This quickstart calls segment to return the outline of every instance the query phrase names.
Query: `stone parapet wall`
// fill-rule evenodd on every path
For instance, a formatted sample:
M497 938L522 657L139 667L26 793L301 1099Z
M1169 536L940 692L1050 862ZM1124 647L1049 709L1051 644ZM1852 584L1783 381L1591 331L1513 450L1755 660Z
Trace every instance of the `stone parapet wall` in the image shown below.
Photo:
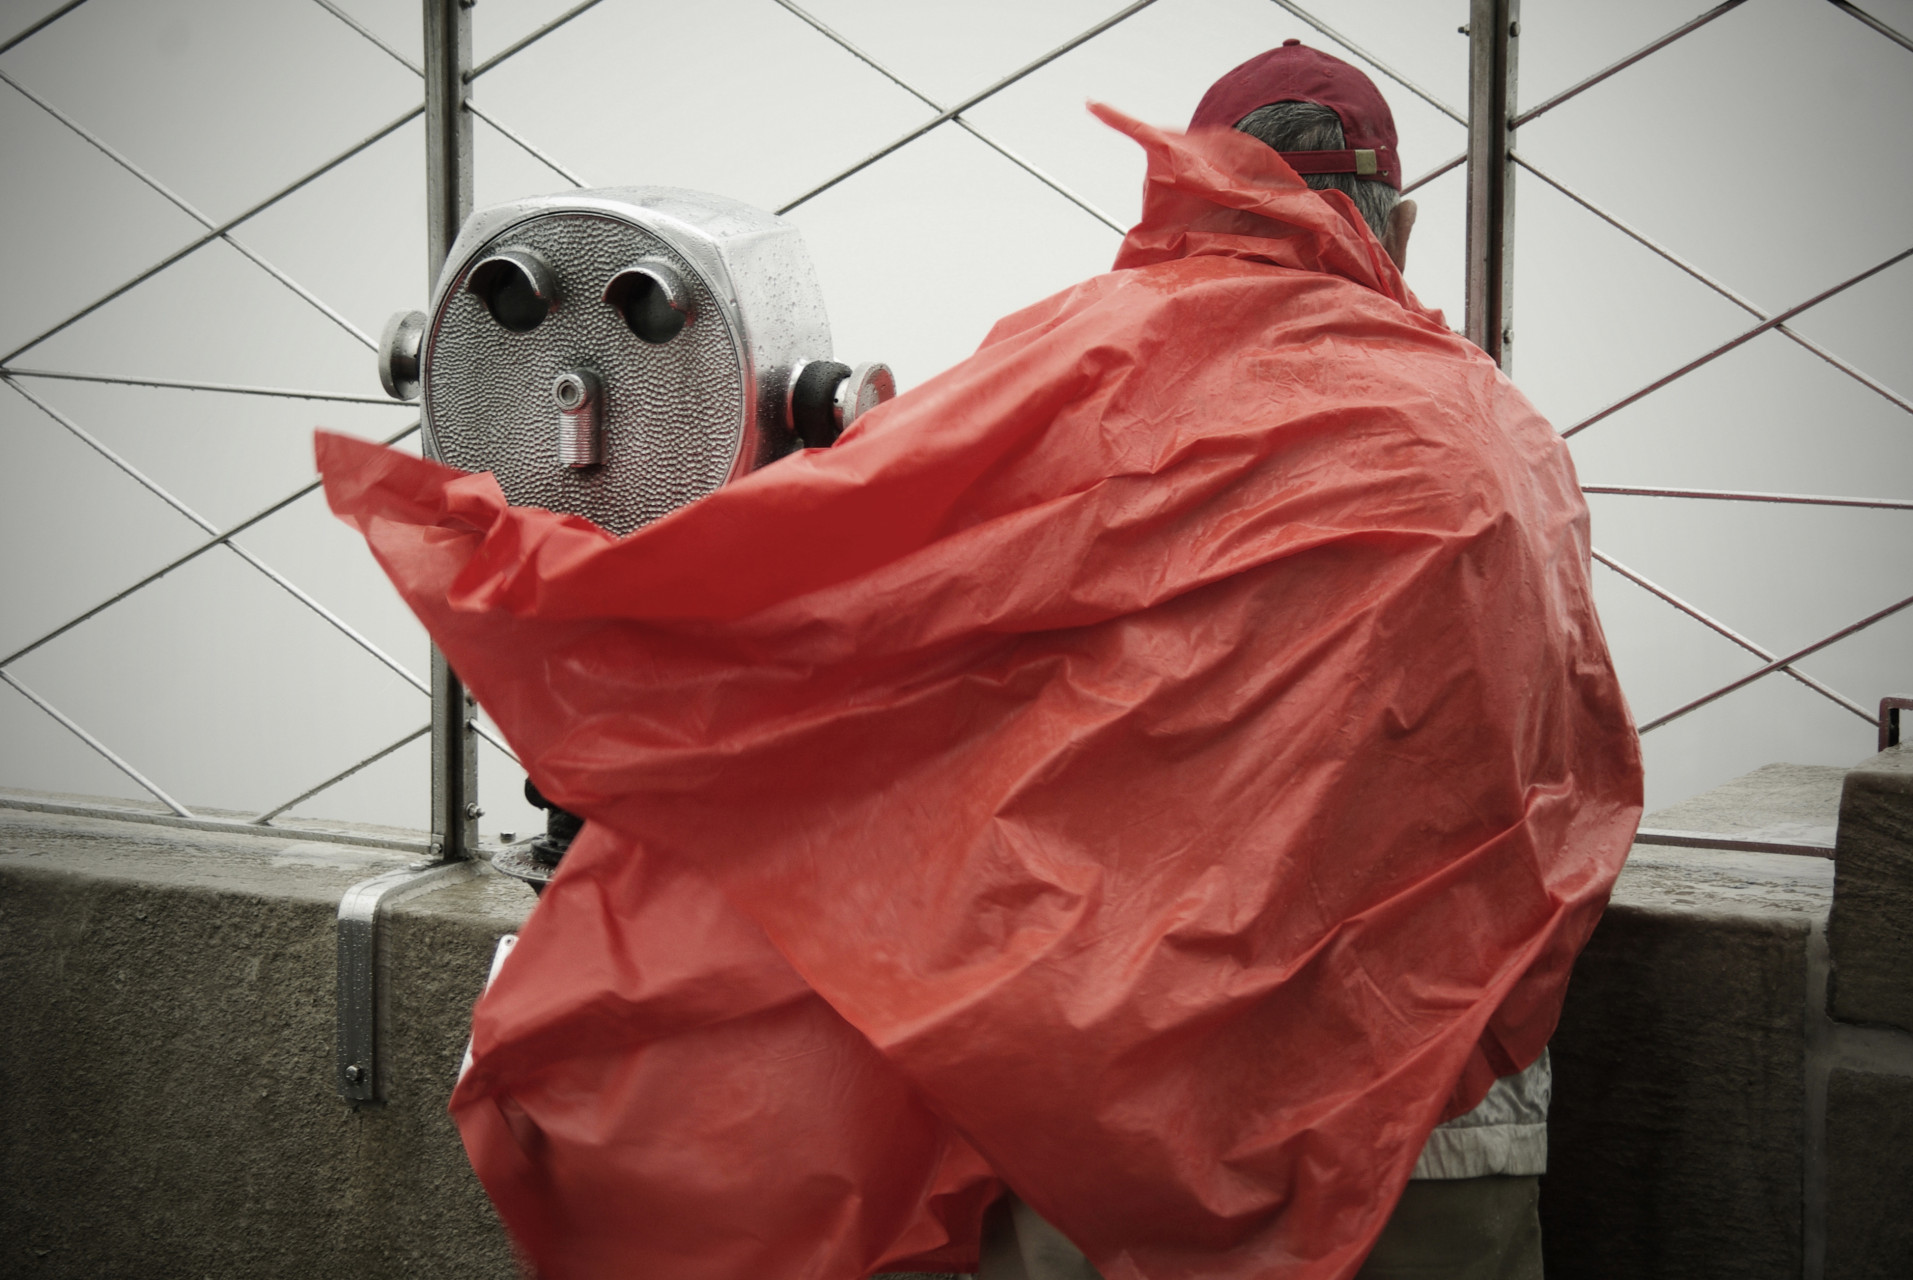
M1543 1234L1550 1280L1608 1280L1613 1277L1802 1277L1804 1261L1804 1169L1808 975L1811 938L1831 899L1832 867L1821 859L1637 846L1603 920L1578 964L1552 1050L1555 1086L1550 1123L1550 1167L1542 1185Z
M348 887L418 856L316 840L180 829L21 809L0 800L0 1064L8 1085L0 1127L0 1275L204 1280L208 1277L516 1277L511 1249L467 1164L445 1106L497 938L519 927L534 901L528 889L489 870L392 907L383 928L385 1103L347 1104L335 1089L337 908ZM1824 842L1839 819L1839 860L1638 845L1574 978L1554 1048L1552 1155L1542 1200L1549 1280L1623 1276L1839 1279L1913 1276L1913 1036L1899 1019L1909 884L1907 755L1896 748L1853 771L1774 765L1648 820L1647 826ZM1830 972L1840 1013L1865 1012L1864 1024L1826 1016Z
M1900 1009L1909 995L1904 942L1913 918L1913 757L1896 747L1852 769L1774 765L1644 820L1644 827L1711 832L1745 839L1836 843L1836 859L1636 845L1605 915L1576 969L1553 1048L1555 1089L1542 1211L1549 1280L1615 1277L1849 1280L1913 1275L1913 1039L1883 1015L1865 1025L1845 1019L1857 1009L1876 1015ZM1848 993L1829 1016L1829 986Z
M417 860L358 847L94 821L0 808L0 1074L8 1081L0 1132L0 1276L205 1280L209 1277L398 1277L514 1280L518 1273L506 1238L467 1163L445 1106L496 939L520 924L532 898L521 884L488 874L394 908L382 932L390 1002L384 1027L389 1101L362 1106L342 1101L334 1083L336 910L351 884Z

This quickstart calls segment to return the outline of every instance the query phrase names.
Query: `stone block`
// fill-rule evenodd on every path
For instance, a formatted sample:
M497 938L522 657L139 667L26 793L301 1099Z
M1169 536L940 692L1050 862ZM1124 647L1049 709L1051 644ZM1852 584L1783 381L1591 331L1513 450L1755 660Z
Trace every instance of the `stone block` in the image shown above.
M1636 846L1606 913L1577 965L1552 1049L1554 1074L1549 1166L1540 1200L1549 1280L1605 1280L1617 1276L1770 1278L1796 1280L1802 1275L1807 966L1812 927L1825 916L1833 870L1824 859Z
M202 1280L210 1276L517 1277L504 1232L467 1162L445 1107L496 936L518 927L532 899L522 884L489 875L401 904L383 929L394 1017L385 1025L390 1098L382 1105L350 1105L335 1093L336 908L350 884L416 859L363 848L0 811L0 1070L8 1085L0 1129L0 1275Z
M1913 1076L1837 1068L1829 1076L1826 1124L1827 1214L1825 1280L1902 1280L1913 1275Z
M1843 790L1837 846L1835 893L1828 929L1833 968L1829 1011L1838 1019L1913 1031L1913 749L1902 744L1874 757L1848 772Z

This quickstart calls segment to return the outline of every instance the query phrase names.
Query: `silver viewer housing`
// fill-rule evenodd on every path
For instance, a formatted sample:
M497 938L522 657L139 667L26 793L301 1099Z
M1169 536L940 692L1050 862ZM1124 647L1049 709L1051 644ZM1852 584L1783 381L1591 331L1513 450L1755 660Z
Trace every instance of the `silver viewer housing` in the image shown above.
M638 187L583 191L511 202L474 213L453 245L426 312L399 313L387 324L379 353L380 381L398 399L420 398L429 454L459 469L493 472L510 502L584 516L614 533L624 534L798 448L827 446L860 415L895 394L894 379L882 364L851 369L834 361L821 293L797 228L764 211L716 195L674 188Z

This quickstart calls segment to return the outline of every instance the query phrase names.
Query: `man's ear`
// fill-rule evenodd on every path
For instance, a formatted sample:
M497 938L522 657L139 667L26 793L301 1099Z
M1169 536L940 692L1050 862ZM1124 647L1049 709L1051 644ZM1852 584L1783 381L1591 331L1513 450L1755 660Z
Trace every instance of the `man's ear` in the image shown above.
M1390 212L1381 241L1382 247L1399 270L1405 270L1409 238L1416 220L1418 210L1415 201L1406 199L1398 202Z

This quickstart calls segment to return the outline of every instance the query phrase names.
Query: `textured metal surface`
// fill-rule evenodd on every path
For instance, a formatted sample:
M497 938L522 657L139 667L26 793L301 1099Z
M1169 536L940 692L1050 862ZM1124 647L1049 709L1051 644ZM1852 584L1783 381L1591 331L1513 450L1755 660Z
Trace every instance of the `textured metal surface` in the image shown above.
M831 354L820 292L797 230L768 214L722 198L665 187L600 191L522 201L480 212L468 222L435 289L424 362L423 402L432 453L453 466L494 473L509 501L584 516L616 534L626 533L789 451L794 441L784 422L784 383L793 364ZM502 327L464 284L472 267L507 246L523 246L539 253L557 275L558 303L537 327L519 334ZM619 309L603 300L610 281L646 258L667 263L687 287L692 321L666 343L647 342L632 332ZM566 467L553 428L553 381L571 370L596 375L600 467Z

